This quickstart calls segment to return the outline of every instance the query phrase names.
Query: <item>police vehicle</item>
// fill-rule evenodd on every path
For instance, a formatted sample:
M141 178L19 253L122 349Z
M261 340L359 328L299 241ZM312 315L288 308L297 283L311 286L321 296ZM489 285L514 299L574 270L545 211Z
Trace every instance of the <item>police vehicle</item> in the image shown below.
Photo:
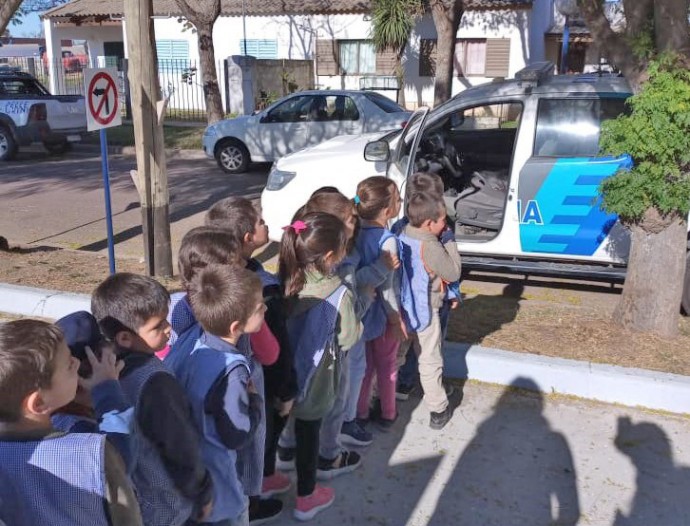
M619 170L632 167L630 156L610 157L598 156L601 123L626 111L625 101L632 91L624 78L608 73L554 76L554 64L541 61L519 71L513 79L497 81L470 88L432 110L421 108L413 115L402 132L378 137L342 137L280 159L274 166L261 202L274 236L278 232L270 220L288 225L289 203L303 204L315 187L332 184L351 196L358 181L371 175L384 174L396 181L404 196L408 176L419 171L435 172L443 179L449 224L453 227L465 270L474 270L621 282L625 276L625 267L630 246L629 235L614 215L600 210L599 183ZM690 307L690 286L685 286L684 307ZM347 163L340 150L352 159L359 148L359 159Z
M84 97L75 95L53 96L31 75L13 67L0 66L0 161L10 160L15 156L20 146L38 142L43 144L50 153L57 154L64 152L71 142L79 142L86 131L86 117Z

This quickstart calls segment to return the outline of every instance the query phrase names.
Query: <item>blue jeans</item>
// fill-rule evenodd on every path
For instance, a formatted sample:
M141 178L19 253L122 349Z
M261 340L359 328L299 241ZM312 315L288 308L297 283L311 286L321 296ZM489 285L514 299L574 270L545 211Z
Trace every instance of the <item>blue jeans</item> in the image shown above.
M348 351L350 372L349 391L346 402L345 411L345 421L351 421L355 419L357 414L357 406L360 394L362 383L366 370L366 359L365 342L361 340Z
M410 386L416 383L418 376L418 361L417 356L414 351L413 346L410 345L406 355L406 359L405 362L398 372L398 385L403 386ZM450 311L450 301L445 300L439 310L439 315L443 342L446 338Z

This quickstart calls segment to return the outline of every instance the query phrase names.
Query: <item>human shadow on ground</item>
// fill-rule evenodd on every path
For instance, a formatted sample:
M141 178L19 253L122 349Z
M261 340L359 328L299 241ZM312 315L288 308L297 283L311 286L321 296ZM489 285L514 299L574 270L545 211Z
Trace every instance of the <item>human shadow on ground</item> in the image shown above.
M517 378L497 401L493 414L479 426L476 434L467 445L441 495L428 526L446 526L451 524L459 526L490 526L576 525L580 515L580 507L576 484L576 475L572 455L565 437L552 429L543 414L544 399L537 384L529 378ZM515 392L515 386L528 387L532 392Z
M690 485L690 467L674 465L671 441L667 435L658 425L646 422L633 424L628 417L620 417L618 421L617 435L614 442L617 449L629 458L636 470L636 493L628 514L618 510L613 526L647 526L651 525L686 526L690 523L690 507L688 489Z

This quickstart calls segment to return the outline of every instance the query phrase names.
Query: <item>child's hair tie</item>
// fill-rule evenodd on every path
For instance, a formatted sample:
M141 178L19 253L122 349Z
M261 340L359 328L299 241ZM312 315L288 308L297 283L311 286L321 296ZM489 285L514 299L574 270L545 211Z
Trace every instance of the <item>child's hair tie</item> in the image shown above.
M300 220L296 220L291 224L287 226L283 227L283 230L287 230L291 228L294 230L297 235L306 230L307 230L308 226L305 222Z
M355 195L353 199L353 201L355 205L359 205L361 202L361 200L359 196L357 195Z

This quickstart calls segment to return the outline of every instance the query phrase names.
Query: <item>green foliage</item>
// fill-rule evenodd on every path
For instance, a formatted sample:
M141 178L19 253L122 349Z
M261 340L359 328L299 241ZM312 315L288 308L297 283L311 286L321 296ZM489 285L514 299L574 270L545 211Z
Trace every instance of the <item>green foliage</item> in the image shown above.
M690 209L690 73L674 56L666 55L651 62L648 70L649 78L639 93L628 100L632 113L603 123L600 144L603 153L612 155L631 154L635 165L631 171L621 171L603 182L600 189L603 195L603 208L608 212L618 214L624 222L631 223L639 221L647 209L655 208L663 214L678 213L684 217Z
M421 0L372 0L372 22L371 37L377 51L393 50L397 53L405 48L416 19L421 9Z
M645 25L643 29L639 34L632 36L628 36L628 41L636 57L642 60L651 59L656 52L656 48L654 30L654 20L649 20Z

